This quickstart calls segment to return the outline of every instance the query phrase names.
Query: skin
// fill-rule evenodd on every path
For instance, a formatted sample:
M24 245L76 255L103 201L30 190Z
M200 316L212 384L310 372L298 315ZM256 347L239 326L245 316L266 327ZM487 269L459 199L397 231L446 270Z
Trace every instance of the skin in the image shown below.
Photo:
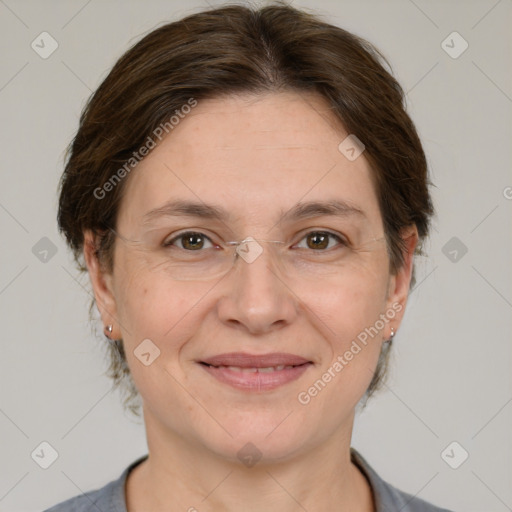
M402 233L407 245L404 266L392 276L385 243L361 244L383 235L383 223L365 154L350 162L337 148L347 133L319 96L289 93L221 98L203 101L131 172L118 215L117 231L132 244L116 238L113 273L103 272L93 253L93 235L85 231L85 257L103 323L115 326L111 337L124 339L128 363L142 400L150 458L130 473L125 490L129 512L148 510L257 511L335 510L368 512L375 510L370 487L362 474L350 461L350 443L356 406L371 382L383 341L399 328L408 295L417 230L413 225ZM349 251L345 263L331 279L310 279L305 274L283 275L264 243L262 255L250 264L240 261L224 277L206 281L177 281L166 271L165 258L157 247L172 233L185 228L203 229L225 240L241 240L248 237L299 242L295 235L305 230L326 229L347 235L359 243L359 250ZM286 352L299 355L314 362L299 379L271 391L258 393L237 390L212 378L196 360L236 350L256 354ZM339 355L343 355L360 332L374 323L395 304L403 307L335 377L305 406L296 399L326 372ZM144 214L172 199L190 200L223 206L233 217L222 223L188 217L164 218L149 227L141 225ZM279 216L301 201L323 201L337 198L362 210L365 216L340 219L327 215L280 224ZM135 348L147 337L161 350L160 356L147 367L134 356ZM251 469L242 464L236 454L249 441L259 449L263 458Z

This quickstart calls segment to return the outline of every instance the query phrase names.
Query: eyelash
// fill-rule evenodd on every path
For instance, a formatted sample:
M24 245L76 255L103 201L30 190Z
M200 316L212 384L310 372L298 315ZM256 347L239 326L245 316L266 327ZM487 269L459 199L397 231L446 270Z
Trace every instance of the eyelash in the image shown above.
M336 240L340 246L347 247L350 245L342 236L325 230L312 230L305 233L299 242L300 242L306 238L310 235L315 234L319 234L326 235ZM190 234L199 235L209 241L213 245L214 245L210 237L198 231L186 231L174 236L171 240L167 240L162 244L164 248L172 247L177 240L182 239L187 235L192 235ZM328 248L324 250L318 250L318 252L324 252L333 248ZM181 249L187 251L187 250L182 247L178 247ZM190 252L196 252L191 250ZM313 251L315 249L310 249Z

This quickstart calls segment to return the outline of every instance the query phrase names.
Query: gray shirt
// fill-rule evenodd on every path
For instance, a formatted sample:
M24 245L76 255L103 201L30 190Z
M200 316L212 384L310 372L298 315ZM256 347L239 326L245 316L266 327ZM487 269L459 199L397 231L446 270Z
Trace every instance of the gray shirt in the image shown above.
M377 512L450 512L449 510L437 507L411 495L397 489L380 478L367 462L355 449L351 447L351 459L366 477L371 487L375 502ZM46 512L127 512L125 497L125 484L127 476L132 469L145 460L147 455L138 459L126 468L118 479L111 482L99 490L91 491L63 502L45 511Z

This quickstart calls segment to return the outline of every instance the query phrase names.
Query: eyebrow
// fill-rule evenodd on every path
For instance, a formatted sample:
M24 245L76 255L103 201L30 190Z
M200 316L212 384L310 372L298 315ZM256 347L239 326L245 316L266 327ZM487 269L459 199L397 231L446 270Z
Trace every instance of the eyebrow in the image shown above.
M143 216L143 223L146 224L160 217L171 216L189 216L201 218L207 218L217 220L228 220L231 216L227 211L220 207L199 202L186 201L180 200L174 200L166 203L162 206L151 210Z
M231 219L233 215L222 207L198 202L178 200L174 200L166 203L162 206L151 210L143 216L143 224L147 224L160 217L173 216L187 216L217 220L225 222ZM328 201L312 201L295 204L292 208L285 212L281 212L280 221L289 221L305 219L320 216L330 216L347 217L352 216L367 217L361 209L342 200L330 200Z
M313 201L297 204L281 216L281 221L285 221L305 219L320 216L329 216L348 217L353 216L366 217L365 213L361 209L342 200L330 200L328 201Z

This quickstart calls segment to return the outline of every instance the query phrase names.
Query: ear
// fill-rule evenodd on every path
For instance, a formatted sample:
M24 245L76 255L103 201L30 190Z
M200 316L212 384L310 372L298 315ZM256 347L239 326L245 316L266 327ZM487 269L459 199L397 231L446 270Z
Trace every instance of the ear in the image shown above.
M397 270L396 274L390 276L388 290L387 305L387 311L394 310L396 314L387 326L387 332L385 332L385 339L391 338L391 327L396 332L400 325L404 314L409 293L412 275L414 255L418 240L418 234L416 226L414 225L406 228L401 232L401 236L404 242L403 265Z
M111 324L113 329L110 335L111 339L121 339L121 333L119 323L117 320L117 309L115 297L113 290L113 277L111 273L105 272L101 265L96 252L97 246L97 237L90 230L84 231L84 242L83 249L84 257L93 289L95 299L104 327Z

